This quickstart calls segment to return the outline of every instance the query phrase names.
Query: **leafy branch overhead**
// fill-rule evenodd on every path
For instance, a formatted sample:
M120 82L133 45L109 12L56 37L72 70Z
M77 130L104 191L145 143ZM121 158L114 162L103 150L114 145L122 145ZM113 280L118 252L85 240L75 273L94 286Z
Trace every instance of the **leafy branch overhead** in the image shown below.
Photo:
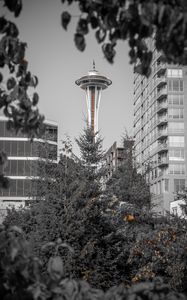
M130 48L129 53L131 64L135 64L135 72L148 76L150 75L151 71L150 65L152 60L152 51L150 51L146 41L148 38L155 37L155 46L157 50L162 52L163 56L167 63L186 65L187 61L187 5L185 0L152 0L148 1L144 0L110 0L106 1L98 0L89 1L81 0L62 0L62 3L66 3L70 5L76 2L81 13L77 23L74 39L76 47L81 51L85 51L86 43L85 35L91 30L95 30L95 36L98 43L101 43L103 52L106 59L113 64L116 53L117 42L127 40ZM70 12L64 11L61 16L62 20L62 27L66 29L72 18Z
M37 135L42 131L44 117L39 112L37 108L39 97L35 91L30 97L31 88L35 88L38 83L38 78L32 75L28 68L28 63L25 57L26 48L27 44L19 40L19 31L15 23L8 20L2 15L0 18L0 33L1 37L0 42L0 70L0 88L0 109L2 109L4 114L9 120L8 125L9 129L15 129L16 132L20 131L32 138ZM15 17L18 17L22 8L22 0L3 0L4 6L8 8L13 13ZM7 67L11 76L6 80L4 79L3 68L5 71Z

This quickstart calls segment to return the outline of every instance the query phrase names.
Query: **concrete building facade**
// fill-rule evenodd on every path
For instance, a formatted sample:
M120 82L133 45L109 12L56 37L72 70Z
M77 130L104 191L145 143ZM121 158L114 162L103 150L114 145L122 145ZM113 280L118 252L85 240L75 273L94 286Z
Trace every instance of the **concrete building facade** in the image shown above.
M118 147L116 142L113 143L113 144L108 150L105 155L105 159L106 173L106 181L111 177L113 173L122 163L124 156L124 148L122 147Z
M123 142L123 147L121 147L117 146L117 143L115 141L113 144L108 150L105 155L105 164L107 172L106 173L106 181L111 177L114 171L116 171L119 166L121 166L126 158L132 161L133 164L133 149L134 141L130 139L125 140L125 138Z
M187 144L187 67L183 67L174 65L167 65L163 60L163 56L157 52L154 46L154 40L149 40L149 47L153 50L152 71L151 75L147 78L135 73L134 80L134 138L135 142L134 147L136 162L139 167L140 172L146 174L147 180L149 182L152 195L152 200L155 205L155 210L159 213L163 214L170 209L170 202L174 200L174 194L185 187L187 184L187 151L185 151Z
M0 211L2 215L6 212L6 208L12 206L18 207L27 205L28 200L32 199L32 179L37 177L37 162L42 159L44 160L46 159L46 155L45 151L39 151L39 147L46 142L48 143L51 155L49 153L51 160L55 163L57 163L57 142L58 132L57 123L50 121L45 121L46 128L44 136L40 139L35 139L31 143L25 134L19 133L16 135L14 132L7 130L7 120L4 116L0 116L0 149L6 153L8 158L6 163L1 171L4 175L8 177L10 181L10 185L9 189L0 189Z

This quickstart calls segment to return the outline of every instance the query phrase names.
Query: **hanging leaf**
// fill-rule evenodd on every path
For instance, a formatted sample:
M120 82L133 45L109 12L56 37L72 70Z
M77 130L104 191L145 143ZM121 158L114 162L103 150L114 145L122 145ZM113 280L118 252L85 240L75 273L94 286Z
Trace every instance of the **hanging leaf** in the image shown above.
M70 12L64 11L61 16L61 24L64 29L67 30L67 27L71 19L71 15L68 13Z
M7 89L9 90L14 88L16 84L16 82L15 78L12 77L8 79L7 84Z
M99 23L98 18L94 16L93 15L90 19L90 22L92 29L96 29L98 27Z
M83 51L85 50L86 45L84 36L82 34L76 33L74 36L74 38L75 44L78 49L78 50Z
M98 43L99 43L103 42L106 36L106 30L100 29L96 31L95 35Z
M22 1L20 0L4 0L5 4L10 11L13 12L14 12L15 17L18 17L22 9Z
M107 43L102 46L102 50L104 54L106 59L111 63L113 63L114 55L115 57L116 51L114 50L114 46L112 44L108 43Z
M6 33L12 37L14 38L18 37L19 33L19 31L17 27L14 23L10 22L9 23L6 29Z
M84 35L88 33L89 29L88 31L88 23L86 19L80 19L77 25L77 33Z
M38 103L39 99L39 95L35 92L33 95L33 100L32 98L33 106L36 106Z

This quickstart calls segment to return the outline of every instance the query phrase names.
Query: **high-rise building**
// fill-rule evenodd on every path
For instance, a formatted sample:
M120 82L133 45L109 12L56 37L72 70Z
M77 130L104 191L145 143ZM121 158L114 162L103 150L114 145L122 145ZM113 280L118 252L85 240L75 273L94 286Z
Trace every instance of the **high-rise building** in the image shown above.
M0 116L0 150L5 152L7 155L7 161L3 167L1 171L4 175L8 177L10 181L10 189L0 189L0 212L3 216L6 212L6 208L12 206L16 207L23 206L27 205L28 201L32 199L32 179L36 179L38 174L37 169L37 162L42 159L44 162L46 158L46 151L39 151L40 146L46 142L49 146L49 153L48 154L52 162L57 163L57 134L58 128L56 122L49 121L45 121L45 132L43 137L39 139L35 138L31 143L25 134L19 133L16 136L15 132L7 130L7 118Z
M87 122L88 126L92 128L92 129L95 134L98 130L98 117L101 94L102 90L106 89L109 85L111 85L112 81L106 77L102 75L96 70L95 69L95 64L93 61L93 70L89 71L88 74L75 81L76 84L86 91L87 114Z
M132 139L128 139L123 141L123 146L119 147L115 141L113 144L108 150L105 155L104 160L105 160L106 174L105 181L107 181L118 168L123 164L126 159L128 159L133 162L133 148L134 142Z
M169 65L164 62L162 54L157 52L154 46L154 40L149 40L149 47L153 50L152 71L151 75L147 78L135 73L134 82L134 137L135 141L134 148L136 161L140 171L145 174L152 194L152 202L156 205L154 209L158 212L163 214L169 210L169 204L174 198L174 194L185 187L187 184L187 151L184 150L187 145L187 67L183 67L174 65Z

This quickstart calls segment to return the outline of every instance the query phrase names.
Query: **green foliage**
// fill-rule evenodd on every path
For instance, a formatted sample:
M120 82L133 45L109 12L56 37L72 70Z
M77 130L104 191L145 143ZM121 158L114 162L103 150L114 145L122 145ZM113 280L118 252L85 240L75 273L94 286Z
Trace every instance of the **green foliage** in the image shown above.
M94 133L92 129L92 128L87 127L89 128L84 129L83 133L76 141L80 149L81 156L81 160L80 160L82 167L82 178L84 178L85 193L86 191L85 197L94 197L98 195L100 193L101 189L101 179L105 172L105 170L102 165L104 157L104 152L102 149L102 140L98 133Z
M45 248L52 247L55 252L49 259L47 267L47 272L45 278L41 272L41 261L30 253L30 248L28 242L25 240L23 231L19 228L15 226L8 228L0 227L0 239L1 243L0 252L0 295L1 299L12 300L18 299L29 300L44 300L51 299L55 300L59 299L70 300L81 300L85 299L92 300L100 300L125 299L129 300L134 299L140 299L157 300L166 299L181 300L186 299L185 295L171 290L167 284L163 283L163 280L159 278L155 278L152 282L146 282L133 285L125 289L124 285L112 287L104 293L102 290L92 288L89 284L84 281L70 279L64 277L64 266L62 258L58 255L60 247L68 247L60 239L52 243L45 244Z
M97 42L102 44L102 50L106 59L111 63L113 63L116 52L117 41L128 40L130 49L129 54L131 64L135 64L135 72L148 76L151 72L150 66L152 58L152 53L145 42L149 38L155 37L155 46L157 50L162 52L165 60L169 63L180 64L186 65L187 61L186 45L187 41L186 37L187 23L186 15L187 7L185 0L161 1L154 0L150 1L143 0L123 1L119 0L115 1L87 1L83 0L71 1L61 1L70 5L77 1L80 12L80 16L78 20L74 38L76 46L80 51L84 51L86 45L85 36L91 29L95 30L95 34ZM68 12L62 12L63 20L62 25L65 30L71 19L71 14Z

